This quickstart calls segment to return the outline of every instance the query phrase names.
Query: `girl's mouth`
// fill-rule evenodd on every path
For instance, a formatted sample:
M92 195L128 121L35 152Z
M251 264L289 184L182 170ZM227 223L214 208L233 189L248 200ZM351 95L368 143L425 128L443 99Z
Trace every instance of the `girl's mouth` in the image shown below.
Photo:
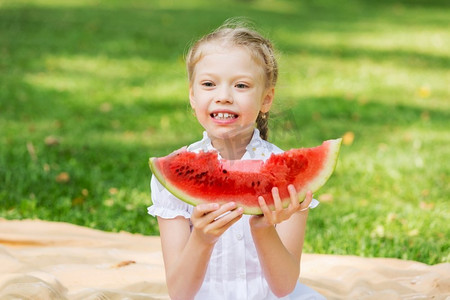
M220 120L230 120L238 118L238 115L230 112L213 112L215 113L211 113L210 115L213 119Z

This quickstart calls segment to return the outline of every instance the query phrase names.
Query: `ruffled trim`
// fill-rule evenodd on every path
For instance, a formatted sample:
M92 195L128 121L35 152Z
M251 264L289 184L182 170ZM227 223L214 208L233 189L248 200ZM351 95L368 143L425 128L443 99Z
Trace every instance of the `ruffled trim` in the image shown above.
M157 205L153 205L149 207L148 208L148 214L149 214L155 217L157 216L166 219L171 219L176 217L181 216L188 219L190 218L191 214L190 212L178 209L174 209Z
M312 199L311 204L310 202L309 208L312 209L316 208L320 203L318 200L314 199Z

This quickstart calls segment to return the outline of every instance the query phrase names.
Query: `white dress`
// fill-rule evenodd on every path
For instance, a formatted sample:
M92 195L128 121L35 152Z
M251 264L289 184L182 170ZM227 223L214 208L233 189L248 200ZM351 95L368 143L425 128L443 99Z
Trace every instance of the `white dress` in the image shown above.
M204 281L195 299L204 300L228 299L233 300L245 299L258 300L281 299L325 299L321 294L302 284L298 283L293 293L283 298L276 297L271 291L261 269L256 250L250 231L249 220L250 216L244 214L241 219L230 227L218 240L213 250ZM151 181L151 194L153 205L148 208L148 213L152 215L170 219L179 216L189 218L193 210L193 206L181 201L165 189L153 175ZM256 159L265 160L273 153L282 153L283 151L274 145L260 138L259 132L256 128L252 139L246 148L246 152L241 159ZM205 132L202 140L189 146L187 150L195 152L214 150L210 140ZM319 203L314 199L310 206L314 208Z

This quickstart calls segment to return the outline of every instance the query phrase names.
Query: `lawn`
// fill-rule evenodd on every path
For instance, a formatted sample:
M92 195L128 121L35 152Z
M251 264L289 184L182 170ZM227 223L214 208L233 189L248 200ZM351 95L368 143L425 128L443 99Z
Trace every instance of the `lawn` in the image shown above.
M450 261L449 241L450 155L450 54L450 34L447 29L450 12L448 1L333 1L253 0L197 1L25 0L0 0L0 217L11 219L35 218L73 223L109 231L128 231L151 235L158 234L157 223L145 211L150 202L148 157L161 156L201 138L202 129L196 122L189 107L183 57L190 42L216 27L229 17L246 15L275 43L279 53L280 75L271 122L270 141L285 149L318 145L325 139L343 137L345 142L335 174L316 195L322 204L310 214L305 251L309 252L409 259L432 264Z

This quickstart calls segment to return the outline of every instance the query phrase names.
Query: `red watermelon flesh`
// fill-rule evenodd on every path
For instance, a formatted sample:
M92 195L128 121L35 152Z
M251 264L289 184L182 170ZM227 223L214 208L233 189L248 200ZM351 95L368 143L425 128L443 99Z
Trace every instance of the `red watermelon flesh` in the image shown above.
M314 192L324 185L333 172L337 161L341 143L341 139L325 141L322 145L312 148L293 149L280 154L272 154L265 162L261 160L226 160L218 158L218 153L214 151L196 153L190 152L183 148L167 156L159 158L150 158L149 164L153 173L163 186L178 198L193 205L216 202L221 204L232 201L236 202L238 206L243 206L245 214L262 214L258 202L258 196L263 196L269 206L273 209L272 187L278 187L283 206L287 207L291 201L287 187L292 183L296 188L300 202L304 200L307 190Z

